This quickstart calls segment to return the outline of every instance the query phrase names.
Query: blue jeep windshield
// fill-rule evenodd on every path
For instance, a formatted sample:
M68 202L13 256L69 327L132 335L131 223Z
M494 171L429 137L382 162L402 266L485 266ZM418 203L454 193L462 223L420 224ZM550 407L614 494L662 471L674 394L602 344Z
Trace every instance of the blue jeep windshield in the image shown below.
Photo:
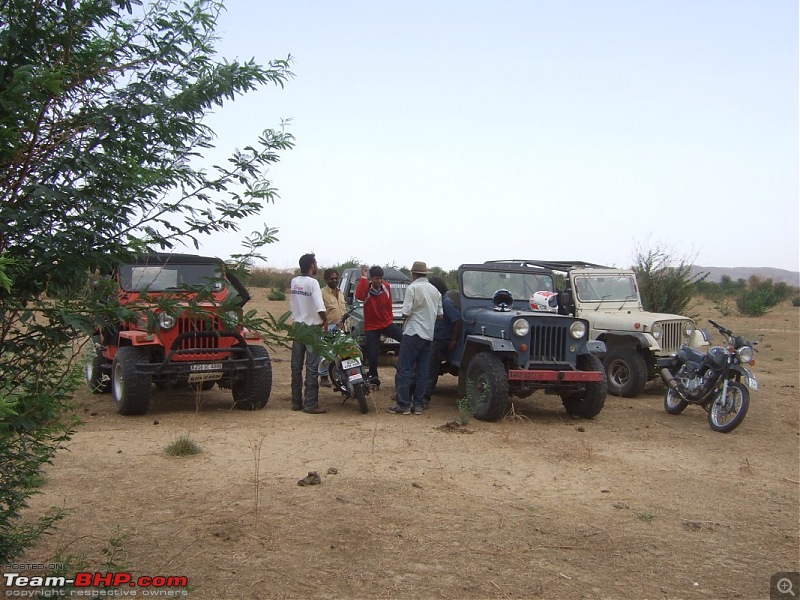
M462 279L462 292L466 297L491 299L496 291L503 288L510 292L515 300L528 300L533 293L539 291L554 291L554 283L551 275L540 273L481 271L464 271Z
M203 287L211 284L212 291L220 291L223 286L219 266L215 264L196 264L186 265L178 264L156 265L137 264L135 265L123 265L120 270L120 284L123 290L130 291L143 291L158 292L170 289L189 289Z

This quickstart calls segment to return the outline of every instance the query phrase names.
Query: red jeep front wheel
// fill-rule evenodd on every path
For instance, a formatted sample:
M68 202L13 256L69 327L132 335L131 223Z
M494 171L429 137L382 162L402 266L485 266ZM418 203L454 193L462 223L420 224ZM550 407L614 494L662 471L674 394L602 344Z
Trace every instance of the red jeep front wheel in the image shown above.
M264 408L270 398L272 383L272 371L270 358L266 347L255 345L249 345L248 347L254 359L266 358L266 363L263 368L248 371L243 378L233 383L232 388L232 393L234 401L234 407L241 410L255 410Z
M136 376L135 365L139 363L150 363L150 354L146 349L130 346L119 348L112 365L112 390L117 412L122 415L140 415L145 413L149 405L151 393L151 376Z

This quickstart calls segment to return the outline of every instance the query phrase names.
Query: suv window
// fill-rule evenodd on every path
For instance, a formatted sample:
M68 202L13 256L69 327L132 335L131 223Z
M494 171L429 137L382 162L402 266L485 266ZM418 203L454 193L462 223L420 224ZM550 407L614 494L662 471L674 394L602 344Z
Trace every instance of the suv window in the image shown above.
M142 291L147 290L153 292L166 291L164 290L207 286L211 282L213 291L220 291L223 286L219 266L215 264L194 264L190 265L174 264L166 265L123 265L120 270L120 284L123 290L130 291Z
M554 283L552 277L546 274L538 274L517 272L477 271L464 271L462 281L463 293L466 297L491 299L494 293L501 288L510 291L514 299L528 299L535 291L554 291Z
M405 297L408 284L404 283L396 283L390 282L390 286L392 297L392 303L402 303Z
M629 275L582 275L575 277L575 285L578 299L583 302L617 301L636 300L638 296L634 277Z

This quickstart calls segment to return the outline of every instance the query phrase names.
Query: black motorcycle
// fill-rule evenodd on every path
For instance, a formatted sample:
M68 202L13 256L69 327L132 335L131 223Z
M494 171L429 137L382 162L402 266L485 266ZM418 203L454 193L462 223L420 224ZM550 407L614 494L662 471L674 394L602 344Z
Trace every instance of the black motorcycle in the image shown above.
M368 384L363 364L363 356L360 346L344 329L344 322L352 313L354 309L350 309L337 323L329 325L326 341L330 349L332 362L328 372L333 388L341 392L344 397L343 402L351 398L356 398L361 412L366 414L369 409L366 396L370 394L370 385Z
M707 411L709 425L713 431L727 433L735 429L743 420L749 407L750 395L749 388L758 392L758 383L751 371L743 365L754 365L753 358L757 341L749 341L709 319L709 321L727 340L727 346L714 346L705 353L683 345L677 353L658 361L661 376L667 387L664 399L664 409L668 414L678 415L690 404L699 405Z

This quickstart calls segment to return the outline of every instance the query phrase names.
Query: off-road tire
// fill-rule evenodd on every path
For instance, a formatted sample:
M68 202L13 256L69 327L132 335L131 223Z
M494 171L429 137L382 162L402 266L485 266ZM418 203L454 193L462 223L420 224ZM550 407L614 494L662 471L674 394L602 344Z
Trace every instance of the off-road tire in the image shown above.
M263 409L268 402L271 393L272 381L272 374L271 361L267 349L258 345L247 345L255 361L266 357L265 367L247 372L243 379L235 381L232 386L232 392L234 403L234 407L240 410L256 410Z
M489 352L480 352L474 356L467 367L466 378L467 397L470 401L475 418L480 420L494 422L499 420L504 416L509 399L507 375L502 362L498 356Z
M106 393L111 392L111 378L107 375L103 378L102 366L110 363L102 354L99 336L93 336L92 345L85 367L85 377L87 385L91 392L95 394Z
M722 415L720 407L715 400L708 408L708 422L711 429L721 433L728 433L734 430L744 419L749 407L750 396L749 389L744 384L733 381L729 381L727 391L728 395L738 399L738 410L731 420L725 423L721 423L720 418Z
M648 379L648 366L643 356L633 348L621 348L608 351L603 362L607 376L608 393L615 396L636 397L643 392Z
M364 414L368 413L369 409L365 389L366 383L362 383L357 385L356 385L354 390L356 399L358 403L361 413Z
M685 410L689 403L685 400L681 398L679 394L668 386L664 396L664 409L668 414L675 415L681 414Z
M588 382L584 384L585 389L580 393L570 392L561 394L562 403L567 413L574 417L589 419L596 417L601 411L604 406L607 394L607 379L604 372L604 377L601 382ZM582 371L604 371L602 363L594 354L584 354L577 357L577 368Z
M144 414L148 408L151 396L152 378L148 375L136 375L135 368L136 363L150 363L150 352L142 347L126 346L118 349L112 364L112 389L115 405L119 414L128 416Z

